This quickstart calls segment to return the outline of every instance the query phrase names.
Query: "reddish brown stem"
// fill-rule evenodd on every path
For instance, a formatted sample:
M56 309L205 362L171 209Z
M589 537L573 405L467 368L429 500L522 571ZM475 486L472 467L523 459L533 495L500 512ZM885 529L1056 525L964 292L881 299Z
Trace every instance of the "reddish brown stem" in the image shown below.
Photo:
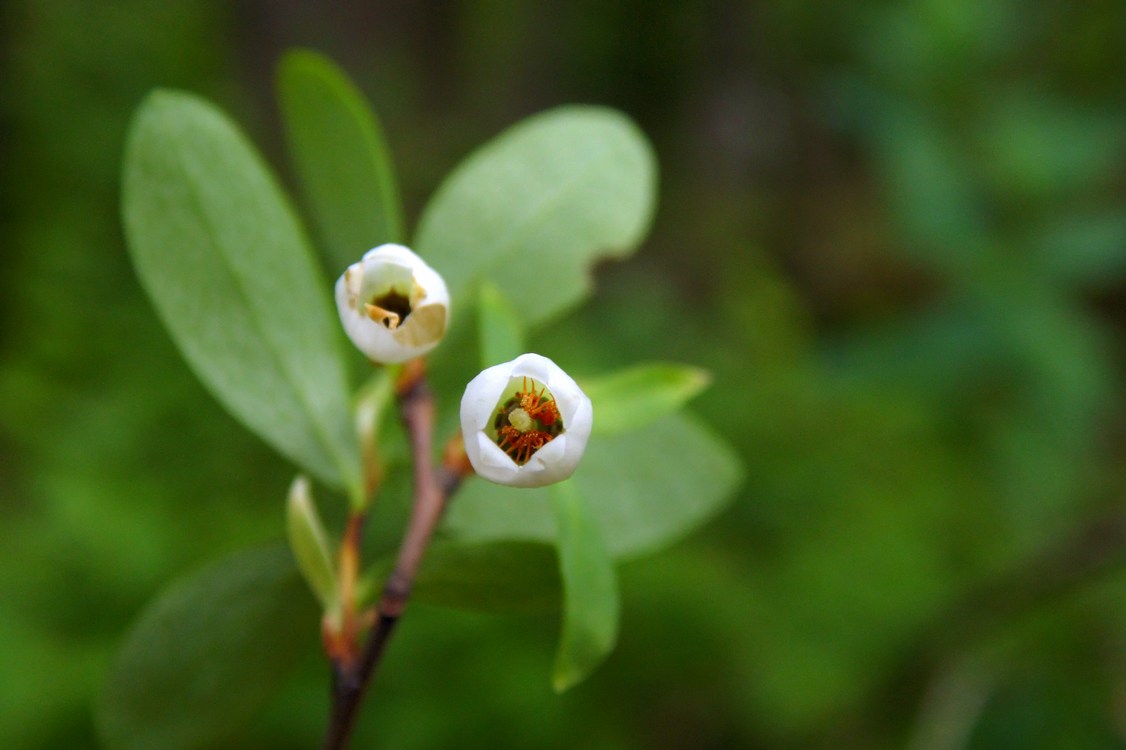
M361 512L353 512L349 517L341 544L338 562L338 571L340 606L339 621L331 624L326 620L323 631L326 652L332 662L342 669L348 669L354 664L358 654L358 642L363 623L356 606L356 587L360 564L360 549L365 515Z
M456 448L447 448L441 470L435 472L431 458L435 408L432 395L426 382L423 361L417 360L406 365L397 387L401 415L408 433L413 460L414 500L410 519L399 552L395 567L385 583L371 631L357 660L350 664L334 661L331 719L323 750L342 750L350 737L363 696L381 659L385 647L409 599L412 585L433 532L441 518L448 499L471 471L457 440Z

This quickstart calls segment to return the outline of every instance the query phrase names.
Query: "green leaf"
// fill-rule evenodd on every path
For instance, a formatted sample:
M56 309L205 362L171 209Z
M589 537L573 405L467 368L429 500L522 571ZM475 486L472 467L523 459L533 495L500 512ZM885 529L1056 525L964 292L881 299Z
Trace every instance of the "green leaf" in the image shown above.
M287 535L294 558L304 578L326 611L336 605L338 587L333 557L329 541L313 500L308 478L298 475L291 485L287 500Z
M482 367L485 368L511 360L525 352L523 331L518 314L495 286L488 282L484 282L478 292L478 301L479 331Z
M1116 207L1107 211L1088 211L1059 217L1053 216L1046 221L1033 226L1023 244L1044 270L1044 276L1052 282L1074 283L1103 286L1117 283L1126 271L1126 212Z
M428 551L414 585L412 599L421 602L465 610L509 614L533 614L557 610L560 602L561 588L555 553L550 545L538 542L502 542L479 544L467 544L454 541L438 541Z
M317 614L288 552L279 546L235 554L175 583L143 612L118 654L101 698L97 716L101 738L110 750L188 750L234 745L228 741L275 693L305 648L317 642Z
M878 125L871 134L877 167L888 191L889 203L899 229L905 236L904 251L936 268L961 277L974 276L988 256L989 220L982 207L988 203L982 197L978 175L980 164L968 156L950 131L942 128L928 113L887 101L878 104Z
M704 390L711 382L710 374L702 369L686 365L654 363L634 367L592 380L584 380L580 385L592 401L595 415L594 428L595 433L610 434L642 427L678 410L688 401Z
M545 112L521 122L475 152L447 178L423 211L416 239L417 250L443 274L454 300L462 297L473 280L488 279L495 283L528 326L540 323L579 301L589 290L589 266L601 256L623 257L634 249L647 231L655 198L656 167L648 142L632 122L616 111L599 107L569 106Z
M312 51L299 50L286 53L278 68L277 88L291 156L316 228L324 244L330 276L336 277L368 249L389 242L403 242L401 205L391 156L378 121L360 92L332 61Z
M742 477L742 466L730 448L688 415L674 413L641 430L613 435L593 435L573 480L586 500L613 558L633 557L669 544L716 515L729 503ZM516 539L550 541L556 538L555 524L545 489L508 488L473 479L460 490L446 520L446 531L465 541Z
M612 562L602 538L598 523L591 514L582 495L571 480L553 486L550 492L558 529L559 566L564 588L564 607L562 631L553 671L553 686L557 692L563 692L586 678L613 649L618 631L619 601L617 582Z
M1085 189L1093 189L1104 185L1121 171L1125 144L1121 124L1104 113L1078 106L1065 100L1046 96L1044 91L1015 86L1008 87L985 99L979 127L979 145L973 152L981 156L975 167L991 180L998 193L1023 200L1063 199Z
M297 220L271 173L236 127L215 106L184 92L157 91L147 98L133 119L125 154L123 208L126 237L138 274L166 328L193 370L230 413L282 453L331 485L355 488L359 479L358 450L352 426L339 326L327 300L329 296Z

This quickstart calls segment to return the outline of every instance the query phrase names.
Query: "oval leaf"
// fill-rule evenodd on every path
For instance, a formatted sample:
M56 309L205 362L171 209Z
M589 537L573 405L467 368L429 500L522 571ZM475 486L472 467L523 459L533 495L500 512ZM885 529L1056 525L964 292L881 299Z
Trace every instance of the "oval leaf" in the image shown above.
M615 572L597 523L574 483L569 481L553 486L550 492L558 530L559 567L564 587L564 608L561 637L555 660L552 683L557 692L563 692L586 678L606 657L613 649L618 632L619 598Z
M677 540L721 511L730 501L742 477L742 466L730 448L687 414L673 414L654 423L644 430L620 434L592 436L580 465L572 480L587 502L613 558L634 557ZM515 539L552 541L556 538L555 523L545 489L506 488L476 479L466 483L449 509L445 529L464 541Z
M456 300L476 278L493 281L529 326L539 323L580 300L589 290L589 267L598 257L621 257L633 250L645 235L654 207L656 166L646 139L629 119L612 109L572 106L551 110L521 122L472 154L441 186L424 210L416 238L417 250L442 274Z
M329 272L334 278L369 249L386 242L402 242L401 206L392 160L378 120L359 91L334 63L315 52L300 50L287 53L279 65L277 87L290 154L317 231L324 244Z
M582 388L592 400L595 416L594 431L603 434L612 434L642 427L678 410L688 401L704 390L711 382L710 374L702 369L686 365L654 363L631 368L581 383Z
M231 745L225 741L258 712L277 690L305 648L317 642L317 614L287 551L279 546L235 554L173 585L147 608L129 634L111 670L98 710L99 731L106 746L114 750L190 750Z
M155 92L143 103L132 124L125 155L123 201L126 237L138 274L166 328L197 375L231 414L281 452L333 486L358 486L358 449L352 428L339 328L301 228L272 175L237 128L215 106L193 96L175 92Z
M555 551L551 545L541 542L513 541L466 543L453 540L438 540L428 549L412 587L412 601L463 610L499 614L536 614L559 610L561 587ZM376 566L364 583L364 601L376 598L394 564L394 558L388 557Z
M415 582L414 597L417 601L465 610L509 614L532 614L557 610L560 602L560 583L554 550L547 544L532 542L501 542L482 544L467 544L444 541L436 543L428 552Z

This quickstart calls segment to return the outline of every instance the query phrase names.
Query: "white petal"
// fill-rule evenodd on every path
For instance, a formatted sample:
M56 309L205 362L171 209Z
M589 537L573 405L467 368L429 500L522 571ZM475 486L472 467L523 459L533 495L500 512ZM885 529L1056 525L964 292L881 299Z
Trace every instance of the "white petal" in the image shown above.
M397 363L426 354L442 340L448 327L449 313L449 293L440 275L409 249L401 245L387 244L368 251L359 262L349 267L336 283L335 296L339 315L346 333L355 346L373 361L384 363ZM366 314L364 294L384 278L391 284L410 278L411 312L394 331L373 320Z
M549 359L537 354L524 354L514 360L485 369L468 384L461 403L461 425L466 453L477 474L499 484L523 487L542 486L563 480L573 473L585 449L593 423L592 404L573 379ZM503 451L485 431L495 418L498 404L508 390L511 379L528 376L547 388L556 400L564 428L563 433L536 451L522 467Z
M511 377L511 362L490 367L480 373L468 384L463 397L460 411L463 433L470 433L485 429L494 415L494 411L501 396L507 387Z

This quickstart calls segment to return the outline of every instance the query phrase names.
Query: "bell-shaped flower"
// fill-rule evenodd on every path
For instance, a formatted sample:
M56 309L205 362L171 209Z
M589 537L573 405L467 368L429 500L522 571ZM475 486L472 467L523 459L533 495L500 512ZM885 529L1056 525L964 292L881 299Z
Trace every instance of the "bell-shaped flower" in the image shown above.
M449 319L449 294L444 281L438 273L407 247L394 244L386 244L368 251L359 262L348 267L336 283L335 296L340 319L348 336L358 349L374 362L386 364L398 363L426 354L440 342L447 330Z
M527 353L509 362L491 367L478 374L467 386L461 402L460 417L465 452L477 475L499 484L522 487L539 487L564 480L573 473L585 449L593 424L592 403L573 379L551 360L538 354Z

